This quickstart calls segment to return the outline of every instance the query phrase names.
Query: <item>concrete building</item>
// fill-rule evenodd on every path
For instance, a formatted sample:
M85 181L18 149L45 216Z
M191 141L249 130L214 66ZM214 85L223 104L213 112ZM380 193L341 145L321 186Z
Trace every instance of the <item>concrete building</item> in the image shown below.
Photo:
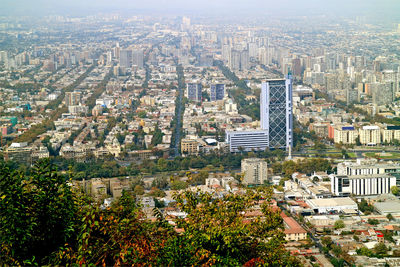
M373 205L377 212L385 216L389 214L393 215L398 216L400 215L400 200L396 199L397 200L389 200L381 202L375 202Z
M329 214L353 212L358 210L358 208L357 203L353 201L350 197L338 197L340 198L336 198L324 199L326 198L318 199L307 199L306 202L307 204L315 213L320 214Z
M128 49L124 49L120 50L120 66L124 68L131 68L132 64L132 50Z
M382 140L380 140L384 143L393 143L395 139L396 140L400 140L400 126L390 125L385 125L381 127L381 132Z
M260 108L261 128L267 132L268 140L268 144L270 148L282 148L287 149L293 145L293 125L292 102L292 82L290 78L288 79L269 80L261 85L262 87L260 99Z
M393 176L397 177L396 185L400 187L400 164L394 163L378 163L376 159L357 159L356 162L347 161L339 163L337 167L337 175L342 176L346 176L369 175L378 175L389 174Z
M225 84L212 84L210 90L210 100L213 101L222 100L224 98L225 94Z
M201 83L189 83L187 84L186 97L191 101L201 102L202 100L202 87Z
M81 92L73 91L75 92L66 92L65 95L65 104L67 107L72 106L76 106L80 104L81 98Z
M255 151L264 150L269 147L268 142L268 134L266 130L250 130L246 131L226 131L226 142L229 146L230 152L250 151L255 150Z
M5 160L11 160L20 163L31 165L32 161L31 157L32 155L32 147L28 146L27 142L22 142L24 143L13 143L8 147L5 150L5 155L4 153Z
M391 82L387 82L383 83L379 83L371 84L372 90L372 100L373 104L380 106L381 105L385 105L390 104L393 102L394 98L394 84Z
M371 175L359 175L351 176L331 175L331 190L334 195L339 196L347 196L354 195L359 196L372 195L376 195L390 193L390 189L392 186L396 186L396 177L390 175L384 174L373 174Z
M199 144L197 140L191 139L182 139L181 142L181 153L184 154L192 154L197 155L199 152Z
M338 126L334 128L334 142L340 144L338 143L347 144L356 144L356 140L358 136L358 131L353 127L355 126Z
M379 126L375 125L371 125L369 126L363 126L359 131L360 144L371 146L376 146L376 145L381 143L381 131Z
M133 65L138 67L139 69L143 69L144 65L144 53L142 49L134 49L132 55L132 63Z
M241 163L241 171L243 175L243 184L248 185L252 185L263 184L267 181L268 177L268 170L267 163L265 160L257 158L249 158L247 159L243 159Z
M282 216L285 228L284 231L285 235L285 239L288 241L296 241L303 240L307 239L307 231L298 224L293 218L288 216L282 212Z
M100 201L106 197L107 195L107 188L106 186L100 178L95 178L90 180L91 186L90 188L91 192L90 192L95 201Z

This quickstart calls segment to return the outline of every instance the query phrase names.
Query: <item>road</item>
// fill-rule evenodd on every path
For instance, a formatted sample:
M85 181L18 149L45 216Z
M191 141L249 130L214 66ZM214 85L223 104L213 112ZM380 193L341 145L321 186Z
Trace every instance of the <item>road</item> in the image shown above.
M178 91L178 96L177 96L175 105L176 107L176 113L175 118L176 122L174 136L175 136L173 149L174 153L174 157L179 156L180 156L179 149L179 148L181 141L182 127L183 113L182 115L184 108L183 98L185 83L184 72L183 67L176 62L177 69Z

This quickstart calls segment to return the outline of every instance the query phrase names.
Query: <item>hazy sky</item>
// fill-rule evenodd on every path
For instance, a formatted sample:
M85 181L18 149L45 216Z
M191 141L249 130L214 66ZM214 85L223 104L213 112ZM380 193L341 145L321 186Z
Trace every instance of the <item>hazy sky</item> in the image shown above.
M249 14L254 13L259 15L266 14L279 14L288 13L301 15L318 14L359 15L374 14L383 18L399 16L400 10L400 0L196 0L100 0L0 0L0 14L36 15L62 14L81 15L95 14L99 12L129 12L133 11L150 12L152 11L159 12L163 11L174 14L183 14L187 12L204 14L211 13L215 14L238 13L245 13Z

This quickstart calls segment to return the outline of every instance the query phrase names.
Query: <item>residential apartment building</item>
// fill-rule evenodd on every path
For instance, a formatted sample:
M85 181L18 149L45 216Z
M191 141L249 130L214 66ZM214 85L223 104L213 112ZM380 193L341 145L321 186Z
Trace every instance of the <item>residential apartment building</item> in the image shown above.
M243 175L243 184L248 185L252 185L263 184L268 178L268 170L267 163L264 159L254 158L250 158L246 159L243 159L241 163L241 171Z

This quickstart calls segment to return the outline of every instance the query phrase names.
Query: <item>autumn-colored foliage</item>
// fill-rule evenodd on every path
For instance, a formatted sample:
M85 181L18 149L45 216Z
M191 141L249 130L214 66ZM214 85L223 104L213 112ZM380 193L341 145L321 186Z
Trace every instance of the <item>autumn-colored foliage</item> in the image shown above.
M25 265L29 264L50 265L92 265L111 266L115 265L138 266L209 266L213 265L278 266L298 266L297 262L284 248L283 223L279 213L271 209L269 203L271 193L267 190L251 190L244 194L229 194L217 198L209 194L187 191L174 196L177 206L187 214L186 218L177 219L175 227L165 220L160 210L154 209L156 221L147 220L131 194L124 192L123 196L109 208L102 208L92 202L90 198L80 192L76 192L63 181L48 162L42 162L37 165L30 175L26 176L11 170L2 165L0 173L0 222L1 262L10 265ZM252 218L246 217L246 212L258 206L264 215Z

